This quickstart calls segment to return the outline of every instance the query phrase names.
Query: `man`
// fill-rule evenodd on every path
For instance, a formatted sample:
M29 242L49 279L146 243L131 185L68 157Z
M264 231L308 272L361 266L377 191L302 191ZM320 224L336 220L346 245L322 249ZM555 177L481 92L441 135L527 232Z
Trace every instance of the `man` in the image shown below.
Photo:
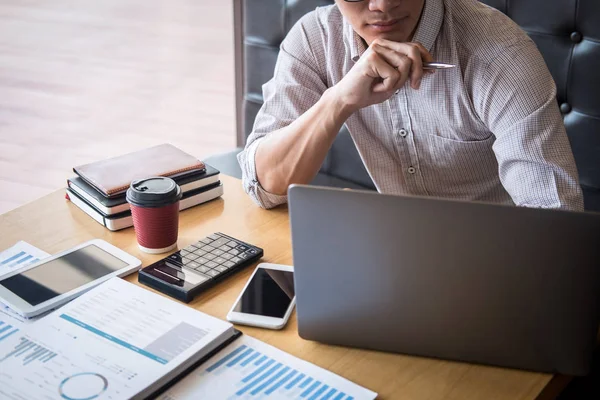
M318 171L341 126L345 123L376 187L381 193L423 195L535 207L583 210L583 201L573 156L557 104L555 84L536 46L516 24L499 12L474 0L375 0L351 1L337 0L335 5L319 8L303 17L291 30L282 43L273 79L263 86L264 104L257 116L245 149L238 157L242 169L244 188L261 207L270 208L285 202L288 184L310 182ZM425 74L421 63L432 60L454 64L455 68Z

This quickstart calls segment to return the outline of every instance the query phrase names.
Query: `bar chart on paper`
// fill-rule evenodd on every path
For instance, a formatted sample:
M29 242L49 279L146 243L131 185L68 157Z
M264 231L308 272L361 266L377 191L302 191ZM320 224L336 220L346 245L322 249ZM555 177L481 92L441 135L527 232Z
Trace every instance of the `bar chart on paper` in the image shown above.
M20 241L12 247L0 252L0 276L1 276L19 268L29 265L49 256L50 255L26 242Z
M252 338L245 336L214 357L202 367L191 374L164 395L163 400L179 400L201 398L210 394L215 398L232 399L249 399L253 398L268 399L336 400L367 399L375 398L376 394L334 374L301 360Z
M19 331L19 327L15 326L14 322L5 317L1 314L0 315L0 342L8 338Z
M57 354L34 342L22 336L19 343L14 347L12 351L0 359L0 363L9 358L15 358L20 359L23 365L27 365L32 362L36 361L45 363L53 359Z

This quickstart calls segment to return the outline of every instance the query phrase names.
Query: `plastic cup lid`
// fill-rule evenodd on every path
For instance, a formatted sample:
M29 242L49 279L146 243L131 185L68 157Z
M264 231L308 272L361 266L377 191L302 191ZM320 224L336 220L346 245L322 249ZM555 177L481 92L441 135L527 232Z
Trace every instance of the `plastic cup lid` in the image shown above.
M128 202L136 206L143 207L160 207L174 203L182 198L182 194L181 189L174 180L164 177L152 177L138 180L132 182L126 194L126 198Z

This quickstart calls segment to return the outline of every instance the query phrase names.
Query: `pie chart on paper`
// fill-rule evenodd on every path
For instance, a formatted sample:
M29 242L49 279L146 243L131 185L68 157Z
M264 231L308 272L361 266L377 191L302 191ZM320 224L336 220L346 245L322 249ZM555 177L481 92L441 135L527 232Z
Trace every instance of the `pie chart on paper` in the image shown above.
M105 392L108 386L108 382L106 378L98 373L89 372L85 372L70 376L64 379L59 386L59 393L61 397L66 400L91 400L96 399Z

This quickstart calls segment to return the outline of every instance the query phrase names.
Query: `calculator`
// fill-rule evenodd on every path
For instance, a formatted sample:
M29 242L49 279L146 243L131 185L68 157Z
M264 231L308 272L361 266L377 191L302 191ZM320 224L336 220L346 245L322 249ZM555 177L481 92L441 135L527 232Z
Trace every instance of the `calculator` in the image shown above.
M172 297L187 303L200 293L229 276L260 259L263 255L263 249L218 232L208 236L203 239L160 260L140 270L138 277L138 281Z

